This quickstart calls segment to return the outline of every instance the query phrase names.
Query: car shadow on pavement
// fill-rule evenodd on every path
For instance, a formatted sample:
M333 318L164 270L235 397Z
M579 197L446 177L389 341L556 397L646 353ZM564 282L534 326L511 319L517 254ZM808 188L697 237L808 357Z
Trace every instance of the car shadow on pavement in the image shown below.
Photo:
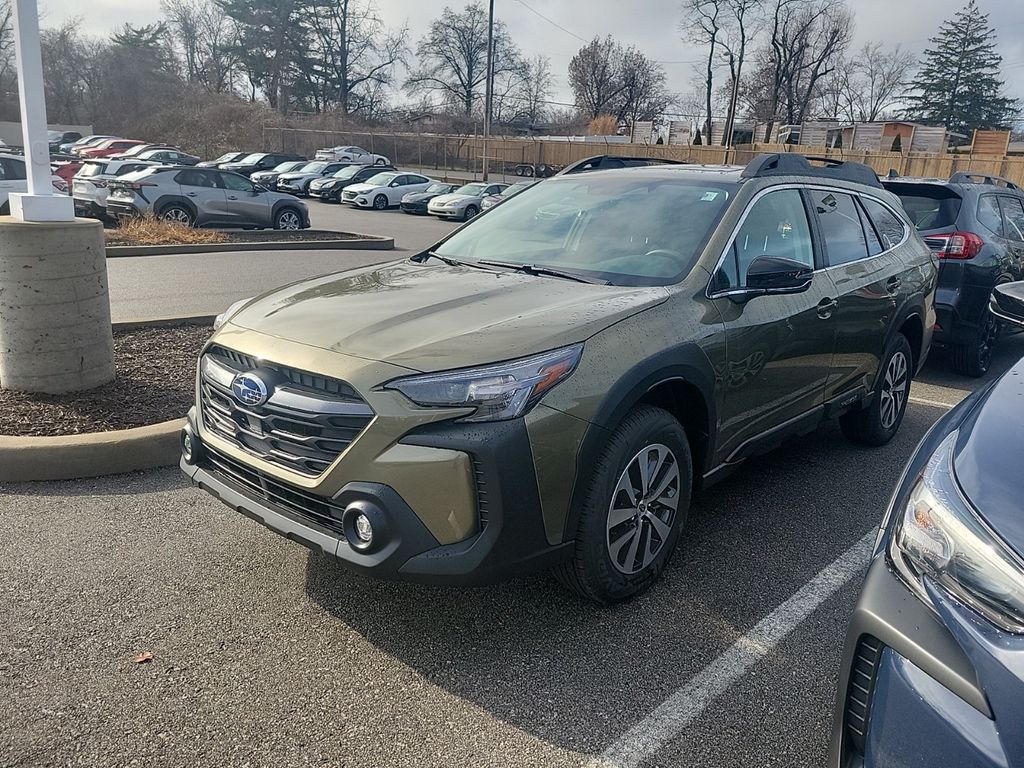
M596 755L686 682L827 564L876 526L903 464L940 409L922 407L910 414L898 438L882 449L866 451L844 442L835 424L790 442L768 456L749 461L741 471L698 498L671 567L650 591L627 604L606 608L580 600L545 574L477 589L441 588L379 581L353 574L323 555L309 555L305 587L312 600L374 645L416 670L432 683L553 745ZM815 750L824 746L834 681L832 668L820 679L820 718L804 736ZM837 662L843 627L838 627L826 644Z

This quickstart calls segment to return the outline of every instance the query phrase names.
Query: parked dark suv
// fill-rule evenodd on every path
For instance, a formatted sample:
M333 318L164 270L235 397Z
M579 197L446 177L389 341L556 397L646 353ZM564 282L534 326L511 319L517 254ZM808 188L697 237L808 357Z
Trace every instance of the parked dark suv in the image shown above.
M987 373L1001 330L1001 324L988 308L994 286L1024 279L1024 192L1015 184L999 177L957 172L949 180L901 178L885 179L885 187L900 198L909 217L941 263L936 301L937 322L934 337L936 344L949 347L954 368L963 375L978 377Z
M650 586L665 567L685 525L692 495L788 436L811 431L826 418L839 417L845 435L859 444L881 446L896 434L905 413L912 378L928 353L937 262L871 168L851 163L818 169L798 154L763 155L744 168L662 165L564 175L536 184L408 259L306 280L230 307L200 358L197 399L182 437L182 468L191 479L242 513L370 575L469 585L551 566L566 584L600 603L622 601Z

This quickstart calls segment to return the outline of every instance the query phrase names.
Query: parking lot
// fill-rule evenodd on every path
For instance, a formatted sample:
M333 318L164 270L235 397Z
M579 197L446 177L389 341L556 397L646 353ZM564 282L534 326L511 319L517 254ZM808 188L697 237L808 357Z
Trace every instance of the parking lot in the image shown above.
M756 460L697 500L672 565L657 586L631 603L608 609L581 602L544 574L478 590L455 590L379 582L357 576L261 528L184 482L177 468L78 482L3 487L6 531L0 545L0 721L0 753L8 766L601 766L821 766L829 730L840 648L868 545L904 462L929 426L950 406L1024 356L1024 336L1006 340L985 380L969 380L949 374L944 354L936 351L912 393L905 424L893 443L875 451L852 447L833 423ZM281 252L110 260L114 320L150 315L216 312L237 298L309 275L409 255L456 226L393 212L354 211L312 202L313 226L396 236L396 252ZM153 661L134 662L145 651Z

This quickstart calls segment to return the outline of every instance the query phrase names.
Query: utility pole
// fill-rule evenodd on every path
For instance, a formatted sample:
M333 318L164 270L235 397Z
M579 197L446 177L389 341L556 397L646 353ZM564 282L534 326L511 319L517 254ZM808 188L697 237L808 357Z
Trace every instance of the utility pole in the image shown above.
M484 182L488 181L489 160L488 155L488 145L490 136L493 92L493 55L494 43L493 38L494 16L494 0L489 1L487 52L485 94L485 108L483 134L483 141L482 178Z

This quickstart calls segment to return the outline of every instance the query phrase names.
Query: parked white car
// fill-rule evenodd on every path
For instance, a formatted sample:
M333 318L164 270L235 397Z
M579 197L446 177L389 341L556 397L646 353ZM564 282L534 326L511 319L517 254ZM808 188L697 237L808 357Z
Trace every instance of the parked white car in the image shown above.
M105 159L86 160L73 178L72 189L76 216L102 219L106 218L108 187L111 181L129 173L141 170L156 163L140 159Z
M0 215L10 215L9 194L14 193L27 193L27 176L24 156L7 153L0 153ZM51 180L54 190L62 194L67 194L68 188L64 180L53 174Z
M380 173L363 183L347 187L342 194L342 202L361 207L382 210L399 205L403 196L407 194L425 191L435 180L416 174L392 171Z
M315 155L315 160L340 161L363 165L391 165L390 160L385 156L369 152L357 146L338 146L318 150Z

